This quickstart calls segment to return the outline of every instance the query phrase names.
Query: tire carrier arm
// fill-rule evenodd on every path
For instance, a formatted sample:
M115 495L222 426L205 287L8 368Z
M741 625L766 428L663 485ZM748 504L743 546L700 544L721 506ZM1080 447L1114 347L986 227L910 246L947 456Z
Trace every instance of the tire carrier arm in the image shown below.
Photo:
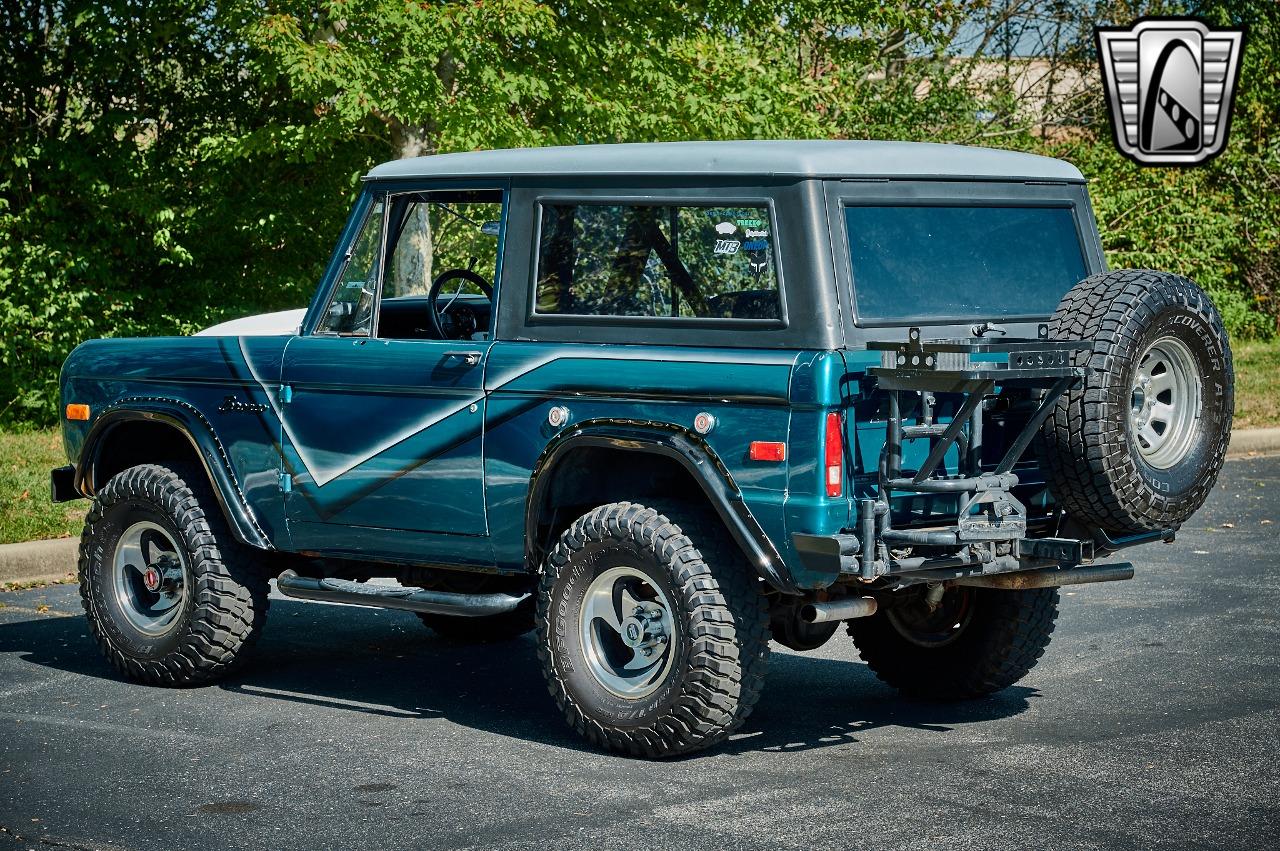
M1073 365L1074 353L1090 348L1087 341L1049 341L1047 325L1040 325L1038 338L922 340L920 328L910 328L907 342L871 342L867 347L881 352L881 366L869 369L879 388L887 391L889 407L876 499L860 499L858 504L859 574L864 582L887 576L930 581L1078 564L1093 557L1092 547L1081 541L1056 540L1058 557L1046 558L1044 548L1025 539L1027 528L1026 508L1010 493L1019 482L1014 467L1061 396L1085 377L1088 367ZM997 388L1018 387L1045 390L1041 403L993 470L985 471L981 463L983 400ZM923 529L892 529L890 505L894 494L958 494L960 507L953 525ZM902 470L902 442L927 438L933 445L924 463L909 477ZM964 400L950 424L933 423L934 393L963 394ZM924 407L922 425L903 426L901 392L921 392ZM950 554L893 559L889 550L904 547L949 548ZM940 464L954 445L960 450L959 476L938 475Z

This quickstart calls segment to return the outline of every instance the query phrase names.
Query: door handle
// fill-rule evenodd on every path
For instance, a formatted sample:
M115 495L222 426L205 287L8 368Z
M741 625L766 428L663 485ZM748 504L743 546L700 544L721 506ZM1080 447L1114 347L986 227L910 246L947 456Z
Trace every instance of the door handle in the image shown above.
M464 365L469 366L473 366L478 365L481 359L481 352L477 351L446 351L443 357L446 359L458 359L463 361Z

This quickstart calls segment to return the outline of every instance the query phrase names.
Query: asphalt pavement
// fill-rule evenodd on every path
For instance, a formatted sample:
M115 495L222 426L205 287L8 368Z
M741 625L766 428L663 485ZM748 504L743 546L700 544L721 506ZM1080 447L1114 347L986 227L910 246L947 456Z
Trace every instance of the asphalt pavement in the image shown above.
M1276 847L1280 806L1280 457L1229 461L1213 497L1174 542L1128 551L1139 572L1133 581L1065 588L1058 630L1040 665L1020 684L992 698L960 706L906 702L873 678L843 633L815 654L776 651L764 697L742 733L718 749L659 764L601 754L585 746L562 722L545 691L530 638L482 648L438 640L409 614L274 599L265 633L250 665L232 681L206 688L167 690L122 682L90 643L74 585L0 595L0 847L137 848L578 848L655 849L686 847L987 849L1038 848Z

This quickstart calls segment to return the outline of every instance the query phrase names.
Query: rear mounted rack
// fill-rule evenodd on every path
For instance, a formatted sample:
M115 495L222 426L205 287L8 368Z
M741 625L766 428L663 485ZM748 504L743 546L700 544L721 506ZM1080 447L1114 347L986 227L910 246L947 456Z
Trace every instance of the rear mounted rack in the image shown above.
M1091 342L1049 340L1047 326L1040 325L1038 338L922 340L920 328L911 327L906 342L872 342L867 348L881 352L881 366L869 369L879 388L888 392L887 432L879 469L877 497L858 500L857 572L864 581L892 574L907 577L957 577L1092 560L1092 548L1069 539L1027 539L1027 508L1012 493L1019 480L1013 469L1061 396L1084 378L1089 368L1074 365L1074 353L1091 348ZM1045 390L1038 407L993 469L983 469L983 400L998 388L1016 387ZM892 529L889 504L894 495L958 494L959 508L954 524L926 529ZM902 471L903 442L928 439L932 447L919 470ZM963 394L963 400L950 423L933 422L934 393ZM903 425L901 393L920 392L923 407L920 425ZM892 558L893 549L933 547L948 549L950 554ZM959 463L955 476L939 469L952 446L958 449Z

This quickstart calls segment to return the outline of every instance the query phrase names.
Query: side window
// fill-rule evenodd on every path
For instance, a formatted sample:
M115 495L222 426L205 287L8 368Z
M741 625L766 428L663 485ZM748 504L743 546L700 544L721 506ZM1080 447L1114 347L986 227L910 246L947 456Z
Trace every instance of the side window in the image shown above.
M492 327L492 296L497 273L503 190L450 190L392 195L390 202L387 267L380 300L377 337L393 339L487 339ZM432 321L430 300L434 289L437 327Z
M370 336L381 262L382 235L384 216L384 202L380 199L372 205L359 233L354 241L345 265L331 296L330 301L316 328L316 332L349 336Z
M778 320L781 315L771 224L766 206L682 205L629 205L584 203L542 204L535 309L536 314Z

